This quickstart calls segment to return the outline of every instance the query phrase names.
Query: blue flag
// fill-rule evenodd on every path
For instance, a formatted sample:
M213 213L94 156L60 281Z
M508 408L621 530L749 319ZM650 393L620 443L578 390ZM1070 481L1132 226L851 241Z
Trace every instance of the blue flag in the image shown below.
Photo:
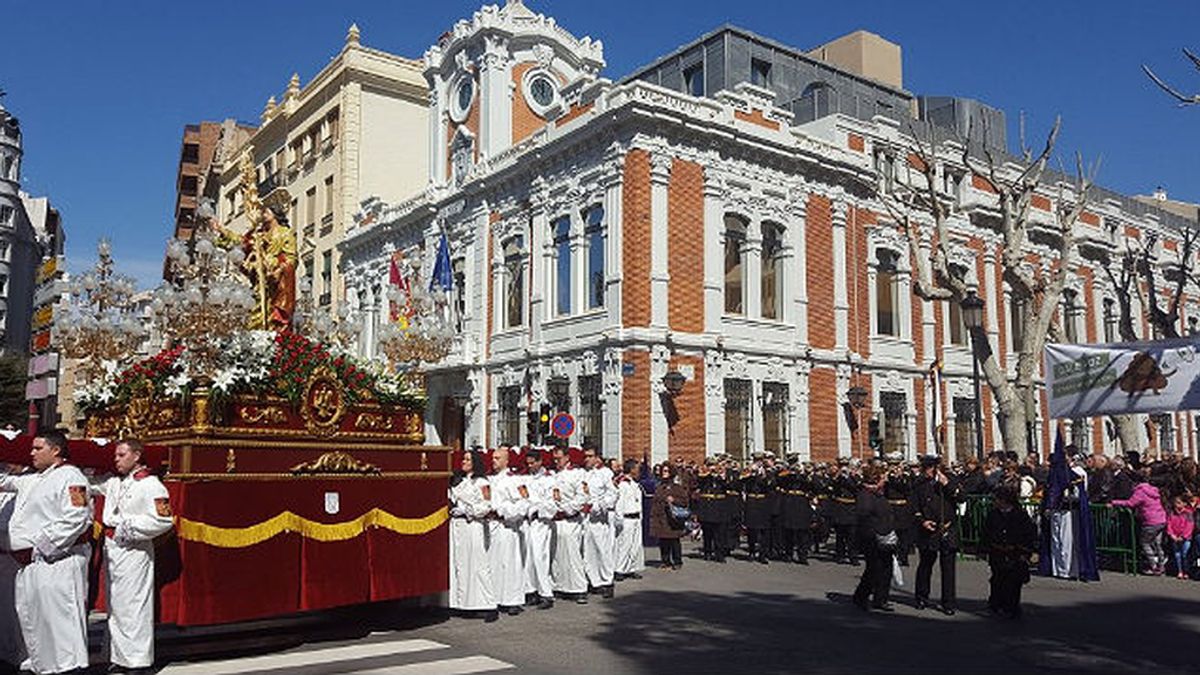
M450 292L453 288L453 275L449 250L448 240L444 230L441 234L435 262L430 281L430 291L439 286L443 292Z

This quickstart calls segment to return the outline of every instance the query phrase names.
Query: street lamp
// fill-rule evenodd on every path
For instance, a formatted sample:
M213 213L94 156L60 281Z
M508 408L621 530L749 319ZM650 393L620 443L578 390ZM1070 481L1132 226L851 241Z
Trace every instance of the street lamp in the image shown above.
M669 395L673 397L678 395L681 391L687 378L677 370L673 370L663 375L662 380L663 385Z
M980 353L979 345L983 324L983 311L985 303L974 290L969 290L967 295L961 302L961 308L962 320L971 335L974 390L976 407L975 431L976 441L976 456L981 462L983 458L982 413L982 406L979 369Z
M860 409L864 407L868 394L866 389L858 385L854 385L848 389L846 393L848 401L856 409Z

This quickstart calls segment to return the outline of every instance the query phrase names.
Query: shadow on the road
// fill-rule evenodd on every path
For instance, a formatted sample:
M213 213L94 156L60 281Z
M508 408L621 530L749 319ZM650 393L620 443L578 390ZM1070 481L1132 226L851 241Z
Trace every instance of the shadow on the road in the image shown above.
M1192 600L1155 597L1130 601L1086 601L1054 607L1025 603L1025 618L1018 621L990 618L982 602L963 602L956 617L945 617L932 610L916 615L908 608L896 613L864 612L851 603L848 589L821 601L784 594L742 593L731 595L649 590L630 593L610 605L609 619L592 638L638 663L640 672L685 672L692 673L753 671L757 673L828 672L1028 672L1035 669L1069 672L1195 672L1200 622L1193 619L1200 607ZM897 604L911 604L911 594L893 598ZM1087 598L1082 586L1079 598Z

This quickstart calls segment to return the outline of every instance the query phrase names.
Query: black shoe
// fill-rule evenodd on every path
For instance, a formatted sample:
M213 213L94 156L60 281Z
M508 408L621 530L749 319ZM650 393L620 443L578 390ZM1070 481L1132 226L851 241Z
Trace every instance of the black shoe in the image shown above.
M725 556L721 555L723 556L719 556L714 559L717 563L721 564L725 564L726 560Z
M944 615L949 616L955 616L956 612L955 608L951 607L941 607L940 610Z
M550 609L554 607L554 600L551 598L540 598L536 607L540 610L545 610Z
M540 605L540 597L536 593L532 593L527 595L526 606L535 607Z
M915 609L919 610L923 610L927 608L928 604L927 600L918 597L915 601Z
M484 617L484 623L492 623L497 621L499 616L498 610L493 610L485 612Z
M757 562L764 565L768 565L769 564L769 560L765 557L761 557L757 559Z
M607 599L612 599L614 596L614 589L612 584L601 589L600 592L601 597Z
M502 609L507 614L511 616L515 616L520 614L525 610L520 606L509 606Z
M809 564L809 560L805 557L806 558L801 558L796 561L797 563L801 565L808 566Z
M872 609L873 609L885 612L894 612L895 610L894 606L889 602L885 603L872 605Z
M634 572L635 573L630 573L624 576L626 579L630 579L639 580L643 578L641 574Z

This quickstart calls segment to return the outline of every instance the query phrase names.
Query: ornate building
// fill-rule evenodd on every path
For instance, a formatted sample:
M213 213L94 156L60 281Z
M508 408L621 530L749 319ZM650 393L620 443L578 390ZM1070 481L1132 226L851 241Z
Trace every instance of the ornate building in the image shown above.
M348 300L369 314L362 349L370 351L380 323L389 319L389 270L394 261L426 261L417 283L425 284L440 233L448 234L461 332L452 354L429 373L428 439L486 445L538 442L539 431L529 418L546 410L571 412L579 423L572 444L592 443L608 456L697 459L722 452L744 457L759 449L819 460L873 454L869 438L909 457L935 449L935 433L944 433L948 453L973 454L975 413L969 350L958 308L914 297L907 239L883 214L872 186L893 177L906 141L893 115L854 116L823 99L793 105L815 119L798 124L760 67L697 80L681 49L670 87L659 65L617 84L600 76L604 63L601 42L575 36L518 1L458 21L424 56L429 86L429 188L404 202L364 204L340 249ZM1010 362L1007 298L997 257L1001 241L985 220L990 194L955 166L955 152L938 154L941 191L964 207L952 225L964 253L953 265L987 302L985 328ZM1168 233L1176 223L1167 215L1106 193L1082 221L1084 250L1114 251L1126 238ZM1107 281L1083 258L1074 267L1061 324L1068 338L1101 341L1112 328ZM1080 421L1076 433L1086 448L1111 450L1113 442L1099 422ZM1178 448L1195 448L1192 420L1180 415L1170 437ZM985 446L1000 443L990 395L983 396ZM827 84L841 74L865 92L862 76L827 65L819 68ZM1055 265L1050 246L1035 244L1031 265ZM756 59L811 59L775 45ZM1034 209L1049 218L1058 189L1049 187ZM866 406L856 411L846 403L852 386L866 389ZM905 102L913 98L894 83L878 86ZM945 365L939 385L927 376L936 360ZM1049 441L1049 424L1037 433L1043 448Z

